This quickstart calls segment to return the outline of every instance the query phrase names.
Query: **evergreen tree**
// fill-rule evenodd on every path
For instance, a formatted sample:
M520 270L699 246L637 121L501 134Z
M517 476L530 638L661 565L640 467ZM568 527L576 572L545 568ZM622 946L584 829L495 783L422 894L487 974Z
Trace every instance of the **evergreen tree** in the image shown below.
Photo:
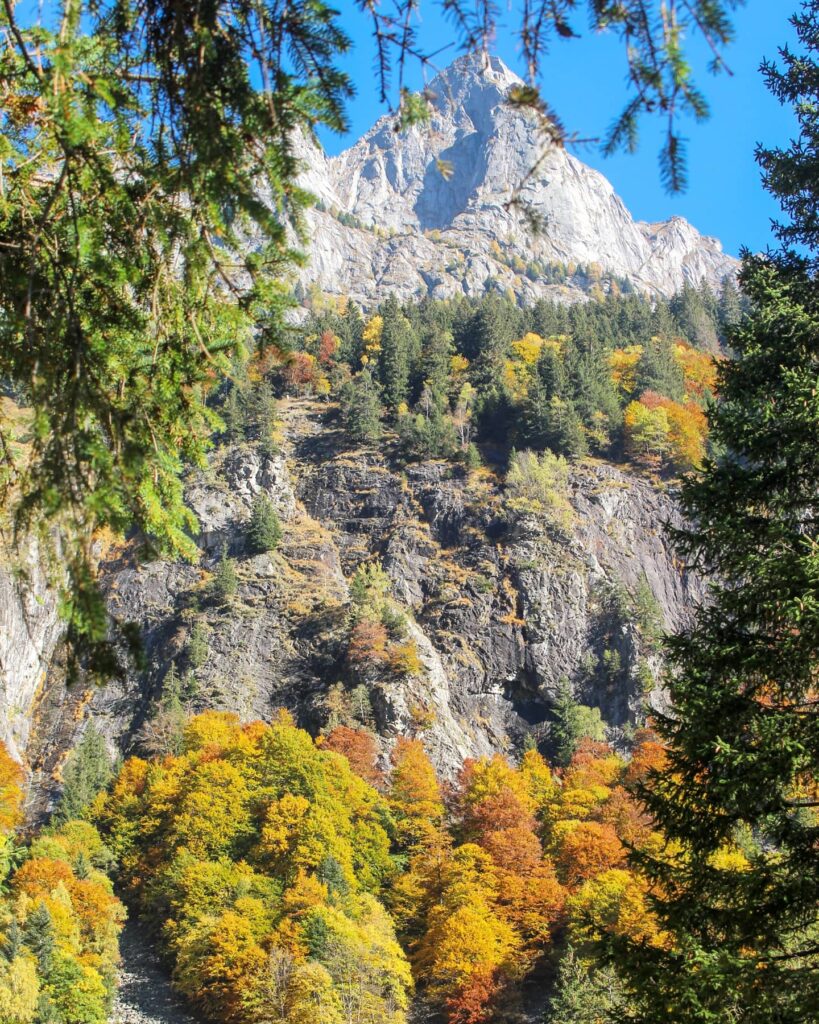
M590 440L598 451L606 449L622 423L622 416L615 388L609 371L606 349L601 342L592 341L579 344L567 345L564 360L568 380L567 395L587 432Z
M244 439L246 430L246 411L241 389L238 383L234 380L229 383L227 393L220 411L224 426L224 440L230 444L235 444Z
M160 698L151 716L144 724L139 734L140 744L148 754L180 754L183 748L184 728L189 716L185 702L190 696L190 687L191 677L181 678L173 661L170 668L163 681Z
M544 1018L544 1024L612 1024L626 1019L623 994L614 972L611 968L601 967L592 960L580 956L570 944L561 957L554 993L550 999L548 1009Z
M550 736L556 763L563 766L568 764L581 740L585 738L600 741L605 740L605 727L599 709L586 706L577 702L573 696L569 680L564 677L559 683L553 709L555 720L551 725Z
M341 128L351 83L336 63L349 44L335 13L317 0L284 19L274 4L222 2L208 6L77 2L35 8L7 2L0 16L4 41L0 66L4 95L0 116L4 168L0 230L0 378L21 388L38 424L22 461L8 446L3 458L20 525L45 523L43 539L62 534L60 584L67 576L65 610L72 616L71 638L87 640L84 667L109 672L116 664L106 606L96 583L89 537L102 526L122 534L136 526L162 554L195 556L194 517L184 503L181 475L185 466L202 462L214 422L205 401L215 382L227 375L231 356L259 339L277 341L286 330L287 298L278 280L297 262L291 239L299 233L307 195L296 186L301 167L291 142L300 128L322 123Z
M338 359L354 367L359 365L363 348L363 339L364 321L357 305L353 301L348 301L344 313L334 325L335 332L340 340Z
M531 312L530 327L532 331L542 337L547 338L565 334L568 327L567 315L565 306L550 302L544 299L539 299L535 304Z
M670 309L677 325L679 334L693 346L707 351L716 352L720 346L716 326L717 312L714 296L707 287L700 289L694 287L686 281L681 291L671 300Z
M548 407L546 446L553 451L571 458L578 458L588 454L588 445L582 423L571 401L562 401L559 397L554 397Z
M278 547L282 535L281 526L273 504L266 494L260 493L254 500L246 536L248 547L251 554L259 554L272 551Z
M452 333L449 329L433 324L423 337L421 355L418 368L421 378L421 387L426 382L435 395L446 395L450 377L450 361L455 352Z
M204 665L209 655L209 649L207 641L207 632L202 621L197 618L191 629L186 648L186 656L191 669L196 670ZM176 671L173 665L171 671Z
M50 912L42 901L26 918L23 930L23 941L37 961L39 969L43 976L47 977L51 969L56 945L53 921Z
M369 442L377 440L381 435L381 415L382 409L379 398L377 386L369 369L365 368L344 385L340 395L340 405L342 422L347 433L356 441Z
M684 377L682 369L674 354L673 341L656 335L644 344L642 356L637 368L637 384L636 391L638 395L646 391L656 392L678 402L682 401L684 394Z
M99 792L105 788L112 777L113 771L105 740L92 722L86 729L79 743L72 751L67 760L63 773L63 790L58 808L55 814L56 821L65 821L82 816Z
M817 262L815 153L818 145L819 3L810 0L795 23L804 54L783 53L784 72L767 65L768 80L778 97L796 104L801 134L788 150L759 153L768 185L794 220L780 230L781 240L809 246L804 256L783 249L767 256L744 255L740 283L752 310L727 336L736 358L721 364L718 383L720 402L711 415L711 428L725 454L683 487L683 506L693 527L677 536L688 562L711 575L713 600L698 610L694 625L671 641L673 716L661 716L657 725L668 747L668 767L640 789L647 806L677 853L672 859L643 851L636 860L656 886L655 910L671 941L661 947L612 941L619 969L638 995L637 1021L676 1024L716 1024L733 1019L748 1024L808 1024L819 1018L819 823L816 782L819 777L819 720L816 684L819 677L819 537L816 514L819 487L819 291L813 269Z
M383 323L380 343L379 370L384 399L388 407L394 411L409 399L409 391L411 368L418 355L418 340L408 320L404 315L396 298L392 296L380 307Z
M248 387L244 398L245 410L245 417L244 434L247 439L269 443L271 434L276 418L276 402L268 379L263 378Z
M723 282L719 298L718 311L718 320L721 333L724 338L727 331L736 326L739 322L743 314L742 299L740 294L732 277L727 277Z
M536 372L528 390L523 406L519 429L521 446L539 451L543 450L549 445L551 400L548 386L539 372Z
M11 961L19 955L24 945L24 935L19 923L16 918L12 918L11 922L7 926L4 935L0 941L0 951L7 961Z
M209 597L217 604L226 604L236 595L238 588L238 580L234 560L228 556L226 546L224 546L209 586Z
M515 305L493 292L483 299L471 321L467 332L459 349L471 361L470 378L480 395L489 397L490 393L497 390L502 376L503 361L507 356L512 339L521 335L516 330L520 319Z

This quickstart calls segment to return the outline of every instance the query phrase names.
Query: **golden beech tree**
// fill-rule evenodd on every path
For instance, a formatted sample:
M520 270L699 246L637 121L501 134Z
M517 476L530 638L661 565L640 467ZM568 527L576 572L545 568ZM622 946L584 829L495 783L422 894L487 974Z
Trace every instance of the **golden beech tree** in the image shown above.
M609 356L609 363L613 383L624 396L630 397L636 389L637 368L643 353L643 345L631 345L620 349L614 349Z
M434 769L419 740L398 737L392 755L393 764L389 792L390 803L396 818L399 842L407 849L412 850L436 838L444 819L444 805L440 786Z
M626 851L611 824L594 821L573 821L558 823L556 863L562 878L567 886L574 888L608 869L623 865L626 858Z
M467 762L461 773L458 797L464 837L480 845L491 856L498 885L497 905L503 918L515 928L529 954L534 954L549 941L551 931L563 904L564 894L551 862L544 857L535 810L554 793L554 785L544 761L531 751L517 770L502 756Z
M686 395L699 401L704 400L707 396L715 393L718 367L719 363L711 354L697 350L685 341L677 341L674 348L674 354L676 359L683 371Z
M630 872L619 867L607 870L585 882L576 893L570 897L567 904L570 928L574 940L580 944L597 941L605 931L615 935L628 936L636 941L660 945L666 941L650 908L645 883Z
M0 743L0 835L8 834L20 821L23 795L22 790L23 774L19 765L10 755L4 744Z
M419 947L415 962L432 998L442 1002L458 993L475 978L500 969L512 977L515 973L515 963L521 948L521 938L503 918L497 907L498 890L496 873L489 854L474 844L464 844L456 850L445 869L440 901L430 910L427 930Z
M346 757L352 769L363 779L379 790L385 783L384 773L377 767L378 748L374 737L371 733L361 729L353 729L343 725L338 725L324 739L322 745L324 749L332 750Z
M702 407L694 401L679 403L651 391L645 391L639 400L630 402L624 413L626 448L633 457L648 464L656 465L665 460L679 470L684 471L699 467L704 457L708 430L706 416Z

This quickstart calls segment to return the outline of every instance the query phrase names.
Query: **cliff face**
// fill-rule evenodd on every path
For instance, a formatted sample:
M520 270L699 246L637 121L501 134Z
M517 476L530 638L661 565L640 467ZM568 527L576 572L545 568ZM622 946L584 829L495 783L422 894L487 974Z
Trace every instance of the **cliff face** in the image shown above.
M670 296L686 282L718 287L725 276L734 273L737 262L723 253L717 240L703 236L680 217L654 225L635 221L606 179L558 146L548 144L536 114L506 102L509 89L521 81L497 57L461 56L430 84L431 116L429 124L396 133L394 117L383 117L358 143L335 158L328 158L316 147L304 142L305 183L319 199L320 207L311 213L310 262L301 283L317 283L324 292L350 296L367 308L393 291L402 299L423 296L479 295L496 286L529 301L544 296L573 302L584 295L575 285L550 283L542 268L550 263L593 265L645 292ZM519 185L521 206L509 206L509 198ZM543 226L540 232L531 230L531 215Z
M219 450L208 473L191 482L188 495L202 522L200 567L158 562L136 568L123 556L103 568L112 611L141 625L147 659L147 669L97 691L67 691L55 672L40 700L27 755L46 804L62 754L90 714L116 747L127 750L151 713L172 661L195 677L192 708L222 707L246 717L269 717L276 707L288 707L302 724L317 731L335 716L370 721L386 743L397 734L419 734L440 768L452 774L465 757L518 749L529 732L540 738L561 679L568 679L578 699L600 707L615 742L636 721L659 662L648 618L658 617L666 628L679 627L702 592L700 583L680 571L663 536L661 522L677 518L672 496L610 465L586 462L573 469L570 496L575 519L569 532L555 531L541 516L513 512L498 480L486 469L470 474L439 461L397 467L389 440L377 448L353 448L335 428L332 407L306 398L282 401L282 452L264 457L252 445ZM376 667L363 669L366 697L344 684L350 609L348 583L358 564L380 558L417 650L421 668L400 677ZM284 538L276 553L247 557L243 535L254 494L268 493L283 519ZM237 558L238 594L224 606L207 598L207 581L223 544ZM190 648L193 625L206 642L206 655L193 666ZM27 675L29 690L36 686L37 673Z
M8 566L0 566L0 737L14 757L21 758L28 742L36 698L44 682L56 648L63 634L63 626L59 618L55 592L51 588L34 546L30 546L22 554L19 566L14 570Z

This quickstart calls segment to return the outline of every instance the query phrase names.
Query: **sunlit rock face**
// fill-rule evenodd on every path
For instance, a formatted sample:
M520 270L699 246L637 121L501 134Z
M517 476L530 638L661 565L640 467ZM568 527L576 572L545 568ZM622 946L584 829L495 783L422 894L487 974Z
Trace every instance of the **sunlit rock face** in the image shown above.
M604 292L610 287L608 276L618 278L618 286L670 297L686 283L716 287L736 269L736 260L723 253L718 240L703 236L682 218L651 224L635 221L605 177L547 139L537 114L508 103L509 90L521 80L498 59L471 54L460 58L430 83L431 122L398 132L393 116L384 116L351 148L332 159L308 141L299 142L305 166L304 181L320 202L309 216L311 229L310 262L301 279L303 288L315 283L326 293L351 296L366 308L392 291L401 299L423 296L480 295L489 289L509 290L518 298L530 301L543 296L569 301L581 300L601 277ZM543 269L550 264L590 266L592 281L555 283ZM520 203L509 205L514 190ZM542 226L535 232L531 220Z
M40 561L36 547L32 544L25 547L20 556L20 565L0 565L0 738L16 758L20 759L27 744L32 725L34 704L45 678L53 654L64 632L64 624L58 615L57 596Z

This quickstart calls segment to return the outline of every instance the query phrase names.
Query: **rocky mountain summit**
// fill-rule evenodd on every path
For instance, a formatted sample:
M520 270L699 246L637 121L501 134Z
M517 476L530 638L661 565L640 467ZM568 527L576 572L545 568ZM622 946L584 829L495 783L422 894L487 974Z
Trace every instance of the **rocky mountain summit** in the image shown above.
M537 112L508 102L509 90L522 82L499 58L472 54L460 57L428 87L430 122L397 132L394 116L383 116L354 146L335 157L327 157L319 147L303 142L304 184L318 197L318 207L310 212L310 262L299 282L303 290L312 285L329 294L348 295L367 308L392 291L402 300L426 296L481 295L491 288L510 291L525 302L544 296L570 302L582 298L591 288L632 287L650 294L672 295L686 283L715 287L738 266L715 239L703 236L679 216L658 224L635 221L606 178L548 139ZM571 271L579 265L588 271L581 280ZM519 191L520 204L508 205L514 189ZM555 267L568 268L568 274L555 276ZM540 223L543 230L533 231L530 220Z

